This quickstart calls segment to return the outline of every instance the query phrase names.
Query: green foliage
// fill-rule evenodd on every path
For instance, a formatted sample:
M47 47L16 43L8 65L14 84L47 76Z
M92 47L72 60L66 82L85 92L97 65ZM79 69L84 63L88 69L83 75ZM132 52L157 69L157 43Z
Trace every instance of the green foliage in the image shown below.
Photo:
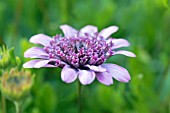
M49 84L43 84L45 85L41 86L41 88L37 93L37 99L36 104L40 111L40 113L54 113L55 109L57 105L57 95L55 94L55 90L53 89L52 88Z
M134 52L137 56L136 58L129 58L118 55L109 59L107 62L115 63L124 67L128 70L132 78L130 82L126 84L114 81L114 85L110 86L105 86L97 82L87 86L83 86L83 113L165 113L169 112L170 96L170 88L169 90L170 82L170 51L169 47L170 43L170 0L50 0L52 1L44 0L17 0L0 0L0 45L5 44L9 47L15 46L15 54L21 57L21 61L16 58L17 64L23 63L29 60L24 58L23 55L25 50L32 46L28 41L31 36L39 33L43 33L52 36L62 31L58 29L60 24L68 24L73 26L78 29L88 24L92 24L97 26L101 29L113 25L119 26L119 31L111 36L115 38L123 37L131 42L131 46L127 49ZM77 83L67 84L61 81L60 74L61 69L52 68L52 69L43 68L41 69L30 69L33 73L37 74L34 87L32 89L31 96L28 100L27 104L25 108L25 113L77 113ZM7 111L9 113L13 113L13 108L7 103L9 107Z

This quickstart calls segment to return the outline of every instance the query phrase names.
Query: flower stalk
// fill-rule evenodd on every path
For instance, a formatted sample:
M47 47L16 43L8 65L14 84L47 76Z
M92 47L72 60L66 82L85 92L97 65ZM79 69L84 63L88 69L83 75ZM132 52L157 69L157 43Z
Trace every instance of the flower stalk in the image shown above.
M16 101L14 102L16 109L16 113L22 113L22 102Z
M82 99L81 101L82 97L81 98L82 94L81 96L82 89L82 85L78 80L78 113L82 113Z
M3 93L1 96L2 106L2 113L6 113L6 100L4 96L3 97Z

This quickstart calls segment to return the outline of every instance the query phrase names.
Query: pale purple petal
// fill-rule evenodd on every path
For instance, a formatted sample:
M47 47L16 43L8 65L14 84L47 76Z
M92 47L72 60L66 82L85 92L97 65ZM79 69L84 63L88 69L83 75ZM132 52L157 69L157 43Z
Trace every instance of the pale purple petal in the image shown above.
M42 34L38 34L36 35L35 35L30 38L30 42L36 44L40 44L44 46L49 46L50 45L50 41L52 38L46 35Z
M93 82L95 78L95 74L94 71L86 70L79 70L79 79L82 84L85 85L89 84Z
M98 66L90 65L92 66L88 65L84 65L87 66L89 69L90 67L90 70L97 72L105 72L107 70L100 65Z
M122 47L128 47L130 44L127 40L123 39L110 39L112 38L108 39L109 40L113 43L113 45L112 49L116 49Z
M49 63L49 60L42 60L38 62L34 65L34 68L40 68L44 66Z
M122 50L114 52L114 56L116 54L120 54L130 57L135 57L137 56L133 53L129 51Z
M64 68L62 70L61 74L61 78L64 82L69 83L70 83L76 80L78 73L79 72L69 66L67 65L68 66L64 66Z
M60 29L62 29L63 32L66 37L70 37L75 36L77 35L78 31L72 27L68 25L62 25L61 24Z
M47 64L42 67L47 67L54 68L59 66L48 64Z
M100 73L96 73L96 78L97 76L98 81L106 85L110 85L113 84L113 79L111 75L107 72L102 72Z
M27 62L22 66L25 68L35 68L48 67L56 67L60 66L61 62L60 64L60 60L56 59L43 60L41 59L34 59L36 60L32 60ZM56 64L55 65L47 64L50 62L56 62Z
M23 65L24 68L34 68L34 65L38 62L43 60L37 59L36 60L32 60L25 63Z
M49 55L45 52L43 48L37 47L33 47L29 49L24 53L24 57L29 58L42 58L47 59Z
M115 33L118 29L118 27L116 26L111 26L109 27L104 29L97 35L104 37L102 38L107 39L111 34Z
M55 62L54 66L56 67L60 66L61 62L60 60L56 59L50 59L48 60L42 60L38 62L34 65L34 68L49 67L51 65L47 63L51 62Z
M84 27L80 30L80 33L87 33L91 35L97 32L98 30L99 29L95 26L91 25L88 25Z
M115 64L102 64L103 67L107 69L107 71L112 77L121 82L129 82L129 81L131 78L129 72L124 68Z

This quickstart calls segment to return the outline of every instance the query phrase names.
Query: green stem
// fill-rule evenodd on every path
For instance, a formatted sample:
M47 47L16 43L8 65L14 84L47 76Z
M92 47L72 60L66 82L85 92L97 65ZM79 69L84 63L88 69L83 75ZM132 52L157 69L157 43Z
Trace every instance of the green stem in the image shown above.
M14 102L16 109L16 113L22 113L22 103L20 102L16 102L18 101Z
M3 97L3 93L1 96L2 106L2 113L6 113L6 100L4 96Z
M82 85L78 80L78 113L82 113L82 109L81 96Z

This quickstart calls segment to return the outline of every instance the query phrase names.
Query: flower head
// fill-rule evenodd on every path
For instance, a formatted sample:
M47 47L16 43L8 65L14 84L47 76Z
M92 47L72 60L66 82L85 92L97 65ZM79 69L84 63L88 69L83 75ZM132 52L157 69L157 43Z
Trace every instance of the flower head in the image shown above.
M136 57L132 52L122 50L116 51L117 48L129 46L129 42L124 39L116 39L110 38L110 35L117 31L119 27L113 26L106 28L99 32L96 26L88 25L79 30L79 31L67 25L61 25L60 27L64 33L64 36L58 34L52 38L43 34L39 34L31 37L30 42L35 44L39 44L44 47L33 47L27 50L23 55L27 58L38 58L28 62L23 65L26 68L30 68L53 67L59 67L63 68L61 74L61 79L67 83L75 81L77 77L83 85L86 85L92 83L96 77L98 81L106 85L113 84L113 77L119 81L124 82L128 82L130 79L130 75L126 69L115 64L103 64L107 59L117 54L122 54L131 57Z
M33 84L33 78L35 77L30 75L32 74L28 71L23 71L25 70L20 71L16 68L12 68L8 74L8 72L4 72L1 78L0 79L0 87L3 94L9 99L13 101L19 101L23 99L28 95L31 88Z

